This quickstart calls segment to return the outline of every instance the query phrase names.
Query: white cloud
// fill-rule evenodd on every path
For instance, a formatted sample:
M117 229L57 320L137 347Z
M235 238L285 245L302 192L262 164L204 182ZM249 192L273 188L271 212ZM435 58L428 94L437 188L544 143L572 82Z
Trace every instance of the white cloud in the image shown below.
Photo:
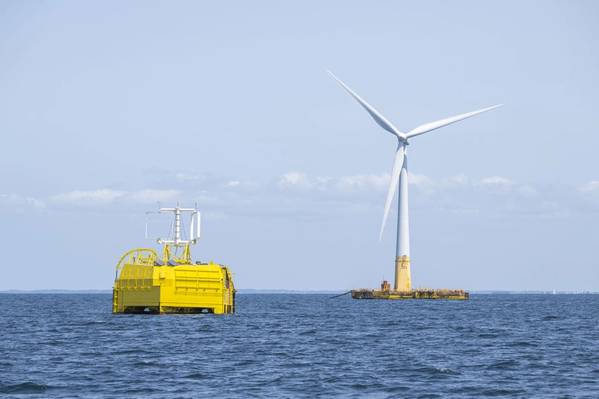
M278 204L307 200L304 205L311 204L316 201L354 206L361 204L370 206L381 199L381 194L387 191L390 174L357 174L334 177L312 176L302 171L290 171L273 180L247 181L241 178L212 178L202 185L203 191L198 191L193 184L184 184L188 188L172 189L144 189L128 191L104 188L93 190L74 190L39 199L4 194L0 196L0 204L12 203L14 209L18 202L21 207L43 208L45 204L52 205L71 204L90 207L111 205L128 206L161 202L171 204L178 200L197 203L213 212L235 213L237 207L247 208L249 203L261 212L276 212ZM576 199L571 191L567 195L564 189L553 190L547 187L522 184L506 177L495 175L479 178L472 178L463 174L441 178L433 178L422 174L410 173L409 180L420 205L428 208L435 207L449 210L468 211L544 214L551 211L540 202L553 200L564 207L568 207L568 201L574 202L583 199L594 199L599 190L599 180L593 180L579 187L575 192L580 198ZM583 209L578 205L574 204L572 208ZM594 209L591 205L585 204L588 209Z
M310 189L313 185L308 177L305 173L297 172L288 172L282 176L279 180L278 184L280 188L286 189L290 188L305 189Z
M374 174L362 174L343 176L335 178L325 177L312 178L305 173L296 171L284 174L278 181L279 188L295 188L305 190L335 191L346 193L351 192L386 191L389 184L390 175L386 173L378 175ZM455 188L466 188L478 186L502 190L507 190L516 186L515 182L507 178L499 176L486 177L479 180L473 180L463 174L437 180L425 175L410 173L409 178L410 184L430 194L434 191ZM522 193L529 195L533 193L534 189L522 186Z
M164 190L158 189L145 189L138 191L129 193L125 198L132 201L142 203L151 203L167 201L171 201L175 199L181 195L181 191L169 189Z
M0 205L4 206L9 207L18 212L23 212L27 209L33 209L40 210L45 208L46 206L45 202L33 197L23 196L16 194L10 193L12 194L0 194Z
M591 192L595 192L599 191L599 181L595 180L588 182L579 188L579 191L586 193Z
M117 200L123 200L141 203L150 203L164 201L169 201L174 199L182 193L177 190L145 189L131 192L108 189L99 189L86 191L80 190L76 190L58 194L51 196L50 200L56 203L86 206L106 205L112 203Z
M203 176L199 175L184 173L176 173L175 175L175 179L180 182L186 183L189 182L198 181L203 179Z
M451 186L464 186L469 184L470 180L466 175L462 174L459 174L448 178L445 183Z
M207 187L211 192L215 192L223 188L227 189L230 192L243 192L252 191L260 187L264 188L264 183L260 183L252 180L232 179L224 179L211 185L203 185L203 187Z
M437 189L440 183L429 177L425 175L417 174L409 172L409 184L424 192L425 193L430 194L436 189Z
M336 178L321 176L313 178L302 172L288 172L282 176L278 181L278 186L283 189L298 189L307 191L311 190L337 192L378 191L385 190L389 181L389 174L384 174L380 175L366 174L343 176Z
M523 185L518 188L518 192L524 197L533 197L537 195L537 191L534 187L527 185Z
M333 180L332 178L328 177L318 176L320 177L316 177L315 182L316 187L317 187L321 190L325 189L330 185Z
M499 176L490 176L492 177L487 177L483 178L480 180L480 184L484 186L489 186L503 188L508 188L513 187L515 183L511 180L507 178Z
M126 192L109 189L98 189L96 190L92 190L86 191L76 190L64 193L57 194L51 197L50 200L60 203L83 205L92 205L107 204L112 202L116 199L123 196Z
M46 207L45 202L42 201L31 197L27 197L26 196L25 201L28 205L35 207L33 208L41 209Z
M347 192L356 191L381 191L386 189L389 183L390 178L390 174L374 175L363 175L343 176L336 181L335 186L339 190Z

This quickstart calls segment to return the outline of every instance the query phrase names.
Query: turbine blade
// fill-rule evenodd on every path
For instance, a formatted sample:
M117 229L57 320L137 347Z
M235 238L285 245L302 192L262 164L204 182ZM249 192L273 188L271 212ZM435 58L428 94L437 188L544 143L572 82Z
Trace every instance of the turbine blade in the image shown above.
M404 156L405 146L401 144L396 151L395 158L391 175L388 192L385 204L384 212L379 238L381 240L392 202L396 191L398 186L400 173L404 162Z
M406 138L405 134L400 131L381 114L373 107L369 104L330 71L327 71L355 100L367 111L377 124L387 131L402 139Z
M428 132L448 125L462 120L468 118L472 117L481 113L486 112L499 107L504 104L499 104L489 107L485 108L475 111L458 115L437 121L424 124L419 126L407 133L407 137L408 139Z

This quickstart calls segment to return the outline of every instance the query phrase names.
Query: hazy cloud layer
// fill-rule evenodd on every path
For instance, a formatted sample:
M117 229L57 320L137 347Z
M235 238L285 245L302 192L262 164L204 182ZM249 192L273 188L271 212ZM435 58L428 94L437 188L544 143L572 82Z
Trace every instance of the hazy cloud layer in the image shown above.
M583 192L584 193L599 192L599 182L598 180L594 180L588 182L580 187L579 186L579 191Z
M89 190L78 189L36 198L17 194L0 194L0 204L3 209L21 212L27 209L45 210L70 208L81 211L92 208L148 208L160 203L164 205L179 201L183 204L197 203L201 207L211 208L215 214L239 213L268 215L269 210L274 215L282 213L317 213L327 211L328 207L338 210L349 207L381 208L389 183L389 174L360 174L334 177L326 176L311 176L301 171L291 171L260 182L238 178L170 173L170 181L176 183L170 188L154 188L159 184L152 182L153 188L142 188L131 190L116 188L101 188ZM470 177L463 174L441 178L411 173L409 177L413 209L434 209L452 212L461 212L499 214L513 213L543 216L562 216L574 212L595 212L599 207L599 181L593 180L574 188L563 186L544 187L521 183L507 177L497 175L479 178ZM161 176L160 180L169 180Z
M34 209L41 210L46 208L45 202L39 199L31 197L11 193L9 194L0 194L0 208L11 210L17 212L22 212L29 209Z
M49 201L56 204L62 204L82 206L92 206L112 204L117 201L129 202L143 204L168 201L176 201L178 196L182 195L182 191L171 189L145 189L134 191L125 191L102 188L104 189L89 190L85 191L79 190L75 190L64 193L53 195L49 198Z

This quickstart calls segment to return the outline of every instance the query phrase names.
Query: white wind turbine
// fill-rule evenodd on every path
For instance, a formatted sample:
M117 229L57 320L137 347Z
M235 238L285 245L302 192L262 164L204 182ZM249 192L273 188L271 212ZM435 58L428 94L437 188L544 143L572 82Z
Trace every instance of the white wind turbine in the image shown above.
M411 291L409 229L408 202L408 172L407 151L408 140L414 137L465 119L496 108L503 104L500 104L421 125L405 133L401 132L381 114L338 78L332 72L328 71L331 76L366 110L379 126L395 136L398 142L393 165L389 187L386 200L380 234L381 239L395 193L399 184L398 214L396 246L395 277L394 289L400 291Z

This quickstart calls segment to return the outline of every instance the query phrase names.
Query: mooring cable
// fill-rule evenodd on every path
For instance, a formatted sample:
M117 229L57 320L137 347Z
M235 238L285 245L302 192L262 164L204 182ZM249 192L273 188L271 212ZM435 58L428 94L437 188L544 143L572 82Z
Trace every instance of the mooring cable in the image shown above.
M343 296L352 292L350 291L352 290L345 292L341 294L336 295L331 297L328 298L331 299L332 299Z

